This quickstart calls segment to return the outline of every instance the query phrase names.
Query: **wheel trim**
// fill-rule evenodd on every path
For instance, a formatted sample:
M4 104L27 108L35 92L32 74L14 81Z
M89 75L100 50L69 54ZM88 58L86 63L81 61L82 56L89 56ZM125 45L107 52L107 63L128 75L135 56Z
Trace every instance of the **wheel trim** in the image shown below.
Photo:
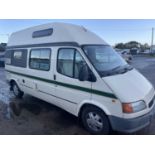
M87 123L89 128L92 130L96 131L97 132L101 131L103 128L103 121L100 115L94 112L90 112L87 114L86 121Z

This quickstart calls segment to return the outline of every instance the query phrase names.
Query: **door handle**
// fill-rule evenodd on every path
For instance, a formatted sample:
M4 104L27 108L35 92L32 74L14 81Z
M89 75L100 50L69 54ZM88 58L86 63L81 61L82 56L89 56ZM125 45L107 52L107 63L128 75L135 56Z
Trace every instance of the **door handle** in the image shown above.
M56 80L56 76L55 73L53 77L54 79L55 80Z

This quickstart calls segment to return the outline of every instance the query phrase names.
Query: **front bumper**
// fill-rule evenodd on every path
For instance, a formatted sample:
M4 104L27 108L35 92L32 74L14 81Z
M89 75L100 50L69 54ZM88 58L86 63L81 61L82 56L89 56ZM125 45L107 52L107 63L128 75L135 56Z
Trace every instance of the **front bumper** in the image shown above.
M113 116L109 116L109 119L113 130L127 133L131 133L135 132L144 128L150 124L152 119L155 117L155 105L153 105L153 107L150 112L142 116L136 118L128 119L121 118Z

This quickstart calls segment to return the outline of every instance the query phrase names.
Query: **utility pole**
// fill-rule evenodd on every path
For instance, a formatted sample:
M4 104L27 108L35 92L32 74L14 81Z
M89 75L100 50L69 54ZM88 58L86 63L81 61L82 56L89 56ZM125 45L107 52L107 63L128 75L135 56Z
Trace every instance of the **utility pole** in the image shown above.
M152 33L151 46L151 52L150 50L151 54L153 54L153 50L154 38L154 28L152 28Z

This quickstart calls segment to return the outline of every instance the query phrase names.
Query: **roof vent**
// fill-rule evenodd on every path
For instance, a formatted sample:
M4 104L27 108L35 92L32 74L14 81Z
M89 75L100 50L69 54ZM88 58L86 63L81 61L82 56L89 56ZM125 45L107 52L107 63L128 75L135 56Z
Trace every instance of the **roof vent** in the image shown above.
M49 36L52 35L53 31L53 28L49 28L51 29L47 29L36 31L34 31L32 35L32 38L36 38Z

